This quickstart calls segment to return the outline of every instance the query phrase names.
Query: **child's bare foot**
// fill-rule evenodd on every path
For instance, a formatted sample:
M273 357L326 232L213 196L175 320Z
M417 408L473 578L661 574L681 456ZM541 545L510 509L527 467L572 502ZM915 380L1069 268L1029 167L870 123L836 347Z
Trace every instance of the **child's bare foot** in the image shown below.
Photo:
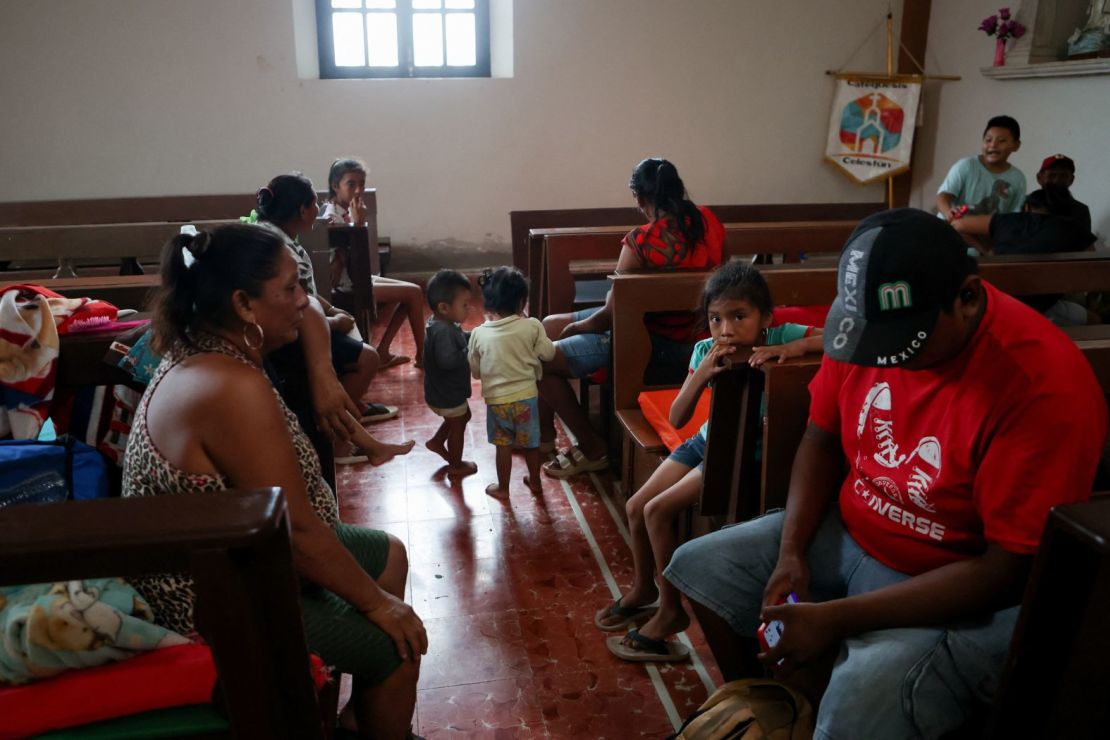
M432 438L425 443L425 447L429 450L437 454L449 463L451 462L447 453L445 441L439 440Z
M447 474L449 477L458 478L464 477L477 473L478 467L475 462L462 460L456 465L450 465L447 469Z
M387 354L387 355L380 357L379 369L383 370L389 368L407 363L411 361L409 357L401 355L397 355Z
M495 482L487 486L485 490L486 494L495 497L503 497L508 495L508 491L507 488L503 488Z
M409 440L399 444L390 444L384 443L375 451L366 450L370 463L375 466L379 466L388 462L397 456L408 454L413 448L415 444L415 440Z
M537 481L534 485L532 482L529 475L524 475L523 480L524 484L531 490L533 494L542 494L543 491L542 486L542 482Z

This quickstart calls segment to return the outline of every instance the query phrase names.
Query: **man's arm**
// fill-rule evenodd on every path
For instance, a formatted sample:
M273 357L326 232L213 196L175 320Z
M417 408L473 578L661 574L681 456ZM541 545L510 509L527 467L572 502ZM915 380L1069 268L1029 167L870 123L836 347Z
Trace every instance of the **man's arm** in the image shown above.
M806 562L806 551L837 492L843 476L843 453L838 436L825 431L810 421L793 462L779 554L779 561L767 584L764 595L764 606L780 603L792 590L803 600L808 599L809 568Z

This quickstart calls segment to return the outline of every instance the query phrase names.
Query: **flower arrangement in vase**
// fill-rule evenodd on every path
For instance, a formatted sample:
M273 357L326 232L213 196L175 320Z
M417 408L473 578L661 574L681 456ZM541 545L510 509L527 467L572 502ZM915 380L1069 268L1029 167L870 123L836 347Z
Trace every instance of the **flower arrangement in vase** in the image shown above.
M1011 16L1011 10L1007 7L999 9L998 13L985 18L980 24L978 28L989 36L996 36L996 47L993 65L1002 67L1005 63L1005 46L1008 39L1013 38L1021 38L1026 32L1025 26Z

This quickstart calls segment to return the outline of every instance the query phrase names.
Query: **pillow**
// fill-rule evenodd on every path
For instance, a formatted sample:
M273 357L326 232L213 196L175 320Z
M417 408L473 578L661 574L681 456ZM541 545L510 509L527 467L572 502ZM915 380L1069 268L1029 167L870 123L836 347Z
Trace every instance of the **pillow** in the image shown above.
M157 648L188 644L187 639L154 623L150 608L132 586L117 577L0 587L0 683L20 684L49 677L74 668L84 668L122 660Z
M155 650L124 661L65 673L51 679L13 688L0 688L0 740L12 740L34 736L53 730L76 727L106 720L174 707L210 706L217 675L210 648L203 644L190 644ZM318 692L331 677L319 656L311 655L313 678Z
M216 672L209 647L199 644L188 644L152 651L125 661L65 673L48 680L13 688L0 688L0 740L28 737L48 731L166 707L209 703L216 678Z
M670 409L680 389L673 388L640 392L638 402L645 419L659 435L661 440L671 452L696 433L709 417L712 388L706 388L699 399L691 419L683 427L676 429L669 422Z

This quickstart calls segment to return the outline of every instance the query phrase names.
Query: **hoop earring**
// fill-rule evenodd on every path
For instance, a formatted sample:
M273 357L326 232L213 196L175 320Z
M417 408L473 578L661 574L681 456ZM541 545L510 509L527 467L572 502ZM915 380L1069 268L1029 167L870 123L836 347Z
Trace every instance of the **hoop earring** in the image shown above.
M256 322L252 322L245 325L243 329L243 336L244 342L249 349L254 350L258 350L263 346L265 338L263 328ZM259 339L256 344L252 344L249 337L248 330L252 327L257 330Z

